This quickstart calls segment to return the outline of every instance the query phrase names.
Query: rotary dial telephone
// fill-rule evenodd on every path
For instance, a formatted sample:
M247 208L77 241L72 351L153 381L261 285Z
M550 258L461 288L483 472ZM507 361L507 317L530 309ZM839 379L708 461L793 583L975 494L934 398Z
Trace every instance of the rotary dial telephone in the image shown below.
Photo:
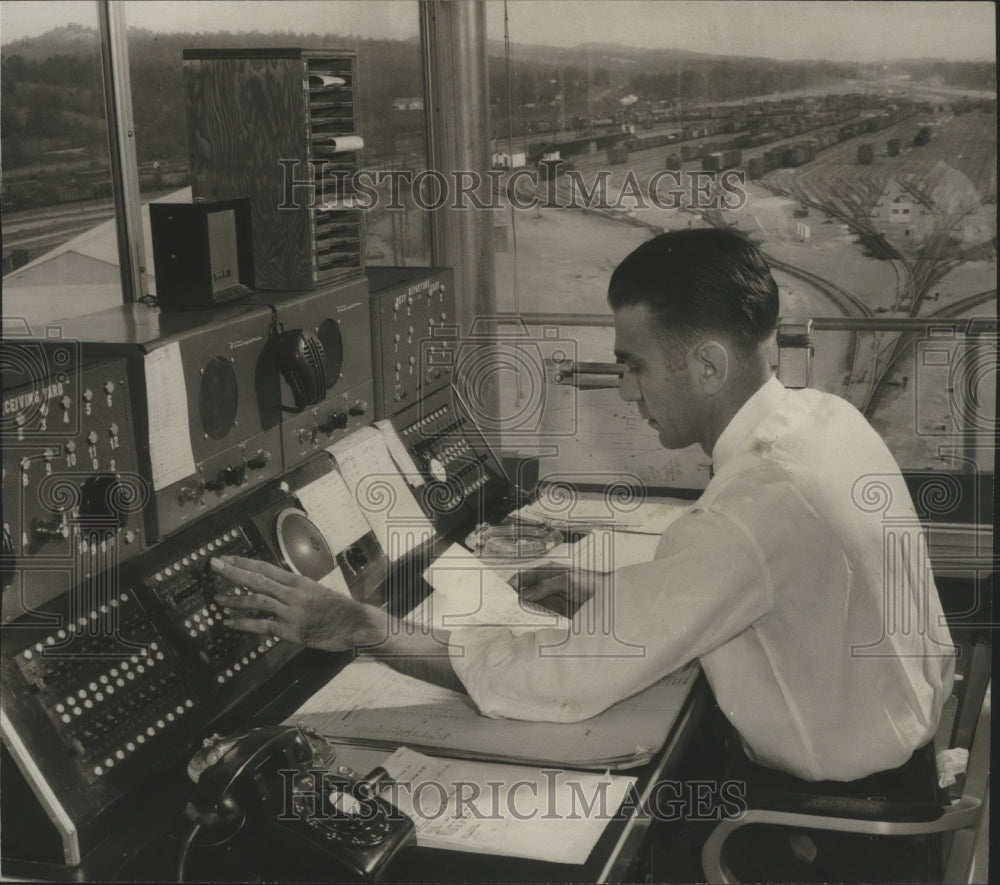
M185 811L195 828L188 842L201 847L226 845L243 831L262 827L269 831L267 842L285 837L300 861L304 852L318 853L317 866L326 881L377 882L384 867L400 849L415 842L413 822L376 793L377 775L363 778L350 769L335 764L335 750L326 740L299 727L257 727L225 738L217 734L207 739L188 764L188 775L197 785Z

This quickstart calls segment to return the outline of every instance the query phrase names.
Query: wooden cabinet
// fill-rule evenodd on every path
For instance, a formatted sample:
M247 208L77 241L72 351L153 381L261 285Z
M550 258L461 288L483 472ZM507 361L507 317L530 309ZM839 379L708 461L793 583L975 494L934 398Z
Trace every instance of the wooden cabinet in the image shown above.
M211 201L247 196L251 203L255 288L260 289L310 289L342 279L364 275L364 218L355 202L354 177L359 167L356 95L357 59L353 52L288 49L255 50L184 50L183 59L193 199Z

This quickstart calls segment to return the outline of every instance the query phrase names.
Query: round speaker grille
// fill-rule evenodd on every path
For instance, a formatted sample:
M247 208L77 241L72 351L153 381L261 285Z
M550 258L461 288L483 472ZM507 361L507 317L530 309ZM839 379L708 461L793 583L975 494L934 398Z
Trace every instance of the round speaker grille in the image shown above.
M324 353L324 365L327 387L329 389L335 386L340 377L343 361L343 344L340 326L335 320L327 319L319 326L318 334Z
M276 520L275 533L283 559L291 571L318 581L327 576L336 566L335 557L321 532L316 525L309 520L305 513L295 508L287 508L279 513Z
M223 357L217 356L210 361L203 371L199 393L199 414L203 430L213 440L223 439L233 427L236 418L238 406L238 385L235 371L231 362Z

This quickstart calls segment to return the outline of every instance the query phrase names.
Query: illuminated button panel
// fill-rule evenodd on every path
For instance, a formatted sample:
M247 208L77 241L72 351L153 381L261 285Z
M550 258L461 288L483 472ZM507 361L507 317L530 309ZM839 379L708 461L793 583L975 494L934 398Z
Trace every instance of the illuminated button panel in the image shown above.
M19 669L87 782L94 783L127 762L148 743L180 722L196 703L195 689L185 678L174 655L130 592L121 592L85 611L71 612L60 627L37 636L15 656Z
M159 566L146 580L146 587L158 598L179 642L196 660L197 669L207 673L211 684L216 687L224 686L244 672L281 642L276 635L263 640L256 635L230 629L223 624L223 612L213 597L219 592L233 588L210 568L210 559L215 556L224 555L259 558L261 553L248 539L241 527L227 530L180 553ZM247 588L235 588L238 593Z

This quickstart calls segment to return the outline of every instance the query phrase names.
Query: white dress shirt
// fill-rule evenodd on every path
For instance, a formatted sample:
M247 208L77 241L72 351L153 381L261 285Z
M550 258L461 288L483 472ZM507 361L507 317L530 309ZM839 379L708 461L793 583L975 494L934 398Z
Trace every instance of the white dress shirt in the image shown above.
M807 779L851 780L904 763L912 751L932 738L954 674L953 649L931 573L924 540L909 493L891 453L860 413L842 399L813 390L788 391L773 377L743 406L718 439L713 453L715 474L693 508L666 529L653 561L616 570L607 597L593 598L576 613L570 630L554 628L516 634L504 626L471 626L452 631L449 652L456 673L483 715L531 720L570 721L588 718L698 657L720 707L740 733L751 759Z

